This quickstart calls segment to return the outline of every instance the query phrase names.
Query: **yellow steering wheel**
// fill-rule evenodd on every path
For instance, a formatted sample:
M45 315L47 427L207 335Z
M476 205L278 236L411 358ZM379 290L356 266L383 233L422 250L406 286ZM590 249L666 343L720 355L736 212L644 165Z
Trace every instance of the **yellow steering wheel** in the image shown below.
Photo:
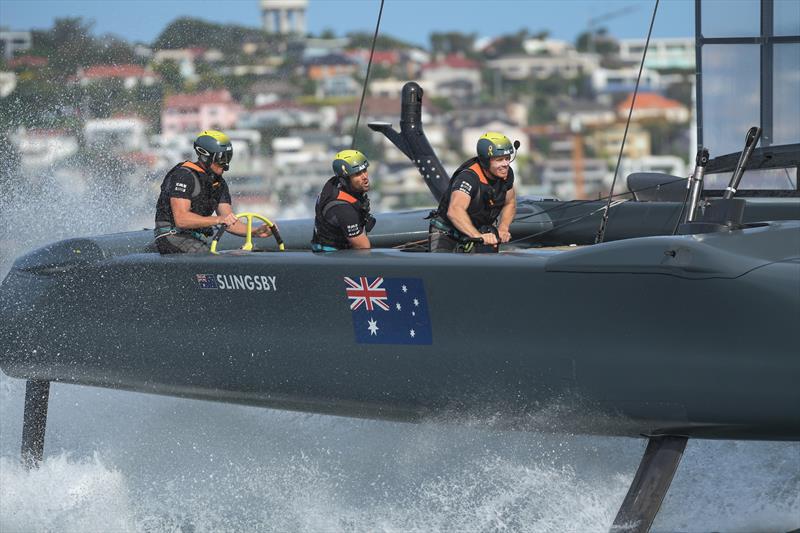
M247 251L253 251L252 232L252 223L254 218L260 220L269 227L278 245L278 250L285 251L285 245L275 224L265 217L255 213L247 212L235 214L237 219L247 218L247 231L244 244L241 249ZM210 250L212 254L218 254L217 250L217 244L220 238L228 226L222 225L212 239Z

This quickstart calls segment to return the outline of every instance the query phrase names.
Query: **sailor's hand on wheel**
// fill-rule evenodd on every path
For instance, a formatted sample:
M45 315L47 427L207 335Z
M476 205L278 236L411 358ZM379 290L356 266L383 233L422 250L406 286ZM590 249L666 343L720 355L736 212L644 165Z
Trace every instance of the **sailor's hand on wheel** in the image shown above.
M483 240L483 243L489 245L494 245L498 244L498 241L496 236L492 233L484 233L480 235Z
M238 220L236 216L232 213L222 216L218 216L218 224L223 224L229 227L233 226Z
M498 228L498 231L501 243L505 243L509 242L511 238L511 234L510 233L507 229Z
M272 231L270 227L265 224L253 230L253 235L257 237L268 237L272 235Z

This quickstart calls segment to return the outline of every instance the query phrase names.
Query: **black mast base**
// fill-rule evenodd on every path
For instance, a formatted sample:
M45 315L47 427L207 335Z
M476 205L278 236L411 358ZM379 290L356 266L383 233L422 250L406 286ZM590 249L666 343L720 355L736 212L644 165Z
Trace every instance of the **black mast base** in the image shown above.
M611 533L648 533L672 480L689 438L682 436L654 436L649 438L648 444L631 485L611 528Z
M49 396L50 382L41 380L27 380L26 389L21 452L22 462L26 468L34 468L39 466L43 458Z

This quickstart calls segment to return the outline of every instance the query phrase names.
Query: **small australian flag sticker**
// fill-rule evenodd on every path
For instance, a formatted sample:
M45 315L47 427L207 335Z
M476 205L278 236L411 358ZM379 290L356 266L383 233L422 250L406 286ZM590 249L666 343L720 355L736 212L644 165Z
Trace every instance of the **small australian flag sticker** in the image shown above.
M218 289L216 278L213 274L196 274L196 280L198 284L201 289Z
M432 330L429 311L423 281L419 278L390 278L361 276L344 278L346 296L351 311L356 342L360 344L387 344L432 345Z

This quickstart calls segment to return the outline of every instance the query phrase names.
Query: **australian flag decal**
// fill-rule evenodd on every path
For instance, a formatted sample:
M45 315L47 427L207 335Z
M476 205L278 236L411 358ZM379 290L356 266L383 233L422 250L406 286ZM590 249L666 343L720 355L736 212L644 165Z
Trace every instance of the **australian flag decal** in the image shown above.
M432 330L423 281L419 278L346 277L344 277L345 291L352 316L356 342L370 344L395 344L428 345L432 344Z

